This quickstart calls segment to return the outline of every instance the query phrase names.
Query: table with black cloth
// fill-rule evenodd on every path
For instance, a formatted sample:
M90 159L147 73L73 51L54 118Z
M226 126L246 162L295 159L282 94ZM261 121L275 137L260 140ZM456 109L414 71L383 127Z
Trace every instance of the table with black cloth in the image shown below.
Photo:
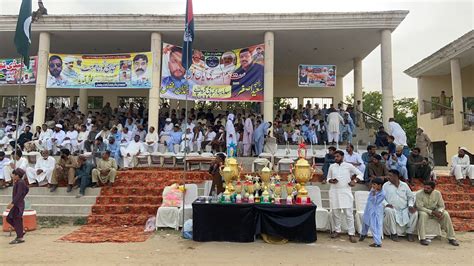
M315 204L301 205L254 204L206 203L196 201L193 204L193 240L201 242L210 241L249 242L253 242L256 235L263 234L287 239L291 241L303 242L308 243L315 242L317 238L316 231L316 223L315 216L316 208Z

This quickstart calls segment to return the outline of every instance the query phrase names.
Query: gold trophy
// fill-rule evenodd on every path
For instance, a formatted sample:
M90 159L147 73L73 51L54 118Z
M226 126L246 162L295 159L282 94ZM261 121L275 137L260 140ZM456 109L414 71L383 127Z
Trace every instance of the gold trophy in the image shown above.
M309 163L305 158L306 156L306 149L304 143L302 143L299 148L298 151L299 157L300 157L297 162L294 166L292 170L293 173L299 185L298 193L297 198L301 199L303 198L307 198L308 193L305 187L305 183L309 181L312 177L315 171L315 170ZM304 203L306 202L301 202Z
M263 196L268 196L269 194L268 190L270 178L272 173L271 169L267 166L266 166L260 170L260 176L263 182L263 187L264 189Z
M232 179L233 175L232 170L227 164L227 160L226 159L226 163L220 167L220 175L224 178L225 182L225 188L224 195L227 196L225 197L230 196L234 189L233 190Z

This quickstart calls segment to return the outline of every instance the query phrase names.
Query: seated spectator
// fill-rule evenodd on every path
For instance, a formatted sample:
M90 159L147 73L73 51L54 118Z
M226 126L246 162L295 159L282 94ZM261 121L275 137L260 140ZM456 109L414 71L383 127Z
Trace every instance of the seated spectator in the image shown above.
M400 181L399 171L395 170L390 170L388 176L388 181L383 185L383 189L385 192L384 228L384 233L389 234L391 239L397 242L399 234L404 235L406 232L409 243L414 241L414 235L418 218L418 214L415 205L415 198L409 186L405 183Z
M369 181L372 181L373 179L378 177L384 180L388 177L388 170L385 164L381 162L382 158L380 155L376 154L370 158L372 158L372 160L368 165L368 175Z
M116 161L117 165L120 165L120 155L121 157L120 147L113 136L110 136L108 141L106 150L110 151L110 154L115 161Z
M226 149L226 134L223 126L221 126L213 141L211 143L212 150L215 152L224 152Z
M182 133L178 124L176 124L172 132L170 133L169 138L166 142L167 148L168 146L168 151L171 152L175 153L176 152L174 146L176 145L180 145L182 140L182 137L183 133Z
M367 148L367 152L364 152L361 157L363 161L366 168L365 172L364 173L364 181L369 181L368 176L369 178L368 172L368 168L367 168L370 162L372 162L372 158L375 154L376 156L376 146L372 145L368 145Z
M58 147L61 148L67 149L71 151L73 154L77 149L77 144L78 132L74 129L73 125L69 125L68 127L68 131L67 131L63 140L61 144L58 144Z
M471 185L473 184L474 176L474 165L471 165L470 162L469 151L464 147L460 147L458 150L458 154L453 156L451 162L451 167L450 174L455 176L458 185L462 185L461 179L465 178L470 178L471 180Z
M5 152L1 151L0 152L0 185L3 189L11 184L11 178L9 175L8 177L4 175L5 169L11 162L10 159L6 158L5 156Z
M427 181L430 177L431 169L428 162L425 158L420 155L420 150L418 147L414 147L412 151L407 160L408 172L409 177L409 181L412 185L414 177L415 178L419 178L423 181Z
M403 154L403 146L399 145L396 149L396 152L389 157L388 166L389 169L397 170L404 179L403 181L407 182L409 177L408 178L407 163L407 159Z
M216 136L216 131L215 133L212 126L208 126L204 136L204 140L201 144L201 148L202 150L206 150L206 146L211 144L211 143L214 139Z
M442 230L446 231L446 236L450 245L459 246L459 244L456 239L454 230L449 213L445 209L445 205L440 191L435 190L435 182L431 181L425 181L423 189L416 193L416 205L418 212L418 232L421 245L428 245L431 243L426 238L426 228L428 219L438 222L440 225Z
M318 144L321 145L327 142L327 128L325 123L324 120L319 120L319 122L317 125L317 136L319 141Z
M32 138L31 140L26 142L24 145L24 151L28 152L35 151L36 149L36 143L39 139L42 130L40 126L37 126L36 129L35 133L33 133Z
M49 155L49 150L45 149L41 151L41 158L38 158L35 167L27 167L26 174L30 186L37 186L41 185L45 183L52 184L52 179L53 173L56 165L56 161L53 157Z
M385 147L388 146L388 134L385 130L383 126L380 126L378 131L376 134L375 144L377 147L377 148L381 147Z
M28 125L24 127L24 132L20 134L19 138L18 139L17 144L21 147L22 151L24 148L26 143L32 141L33 135L30 131L31 128Z
M395 154L396 150L396 144L394 142L394 137L390 135L387 138L388 143L387 148L389 154L391 155Z
M155 131L155 129L153 126L149 128L149 132L146 135L144 145L146 153L147 152L156 152L158 149L159 136L158 135Z
M323 174L322 179L323 177L322 182L324 184L326 184L327 180L328 171L331 164L335 163L335 157L334 152L335 154L336 149L334 146L330 146L329 148L328 146L328 152L325 156L324 161L324 163L322 167Z
M91 152L92 151L92 147L94 143L96 138L99 133L98 129L96 125L91 125L91 129L89 132L87 139L84 144L85 149L87 152Z
M91 163L87 162L87 158L81 155L78 157L77 164L77 168L75 171L75 177L76 181L74 182L77 182L75 188L80 188L79 193L76 197L79 198L84 196L86 188L91 185L91 179L92 181L91 175L93 166Z
M192 152L193 150L192 143L193 135L194 135L191 131L191 127L188 126L184 134L182 134L181 139L181 147L180 151L184 153L186 148L188 150L186 151Z
M94 144L92 149L92 153L94 158L101 157L103 152L106 150L106 145L103 140L101 136L98 136L96 140L95 139Z
M82 154L84 152L85 148L85 144L88 139L89 133L87 130L87 129L86 125L81 125L80 128L80 132L78 133L77 142L77 147L79 154Z
M201 143L202 143L204 139L201 129L202 128L198 126L193 129L193 135L192 139L191 144L192 151L194 151L194 147L196 147L196 151L199 152L201 152ZM242 133L241 136L243 136Z
M48 143L53 134L53 131L45 124L43 124L41 128L42 128L40 135L37 141L35 141L36 149L39 151L43 151L43 150L48 148Z
M144 152L145 152L143 148L143 144L140 140L140 136L136 134L133 141L129 143L127 147L121 147L121 154L123 158L124 169L128 171L128 168L133 168L133 164L134 162L135 156L139 155Z
M65 132L61 129L64 127L60 124L56 124L54 130L54 131L47 145L48 150L49 150L52 155L55 155L59 153L58 149L59 147L59 145L61 145L65 137Z
M357 168L357 169L363 173L364 173L366 167L360 155L356 152L354 152L354 147L352 144L348 144L346 148L346 151L344 157L344 162L350 163L351 164Z
M75 181L75 171L77 167L77 159L72 156L69 150L65 149L60 149L60 159L55 168L53 176L51 182L52 186L50 192L54 192L57 188L59 179L67 179L68 184L67 189L67 193L71 192Z

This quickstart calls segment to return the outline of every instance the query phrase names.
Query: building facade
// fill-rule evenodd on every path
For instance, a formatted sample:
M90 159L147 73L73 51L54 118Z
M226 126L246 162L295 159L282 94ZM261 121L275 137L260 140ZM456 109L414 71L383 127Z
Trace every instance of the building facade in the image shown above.
M343 77L354 70L354 90L355 100L362 100L362 60L381 44L381 63L384 124L393 115L392 61L391 54L391 34L406 16L409 11L387 11L383 12L323 13L261 14L227 14L195 15L196 35L193 48L211 51L229 49L264 43L265 48L264 77L264 98L262 111L266 120L272 120L274 116L274 99L281 98L290 103L304 105L306 101L324 103L337 103L343 100ZM78 100L81 112L100 109L103 104L110 102L113 107L123 102L136 101L143 101L147 102L149 125L156 127L158 122L160 101L159 89L161 77L161 55L163 42L182 45L184 16L177 15L47 15L32 25L31 55L38 55L38 70L36 84L22 86L20 93L27 106L34 106L34 126L43 123L45 108L48 102L72 104ZM151 89L132 89L114 90L92 89L46 89L48 53L79 54L107 54L151 51L153 55L152 78ZM310 88L297 86L299 64L330 65L337 65L336 86L329 88ZM13 42L17 16L0 16L0 39L4 41L0 50L0 58L17 58ZM1 102L5 108L18 93L18 85L0 86ZM170 100L171 107L176 107L178 101Z

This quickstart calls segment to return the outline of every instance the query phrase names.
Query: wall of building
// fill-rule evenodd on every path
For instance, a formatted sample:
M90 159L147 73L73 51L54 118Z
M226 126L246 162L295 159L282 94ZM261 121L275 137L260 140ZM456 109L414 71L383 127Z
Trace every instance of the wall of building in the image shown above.
M421 76L421 88L419 89L419 93L422 99L427 100L431 100L431 97L436 97L440 95L441 91L445 91L446 95L450 97L452 96L451 83L451 74L446 75L432 76ZM461 71L463 92L463 97L474 97L474 65L465 66Z
M433 142L438 141L447 141L446 154L446 158L450 164L450 158L457 153L458 148L463 146L467 148L471 151L474 151L474 130L457 131L454 124L444 125L442 117L434 119L431 119L431 115L429 114L418 115L418 126L422 127Z

